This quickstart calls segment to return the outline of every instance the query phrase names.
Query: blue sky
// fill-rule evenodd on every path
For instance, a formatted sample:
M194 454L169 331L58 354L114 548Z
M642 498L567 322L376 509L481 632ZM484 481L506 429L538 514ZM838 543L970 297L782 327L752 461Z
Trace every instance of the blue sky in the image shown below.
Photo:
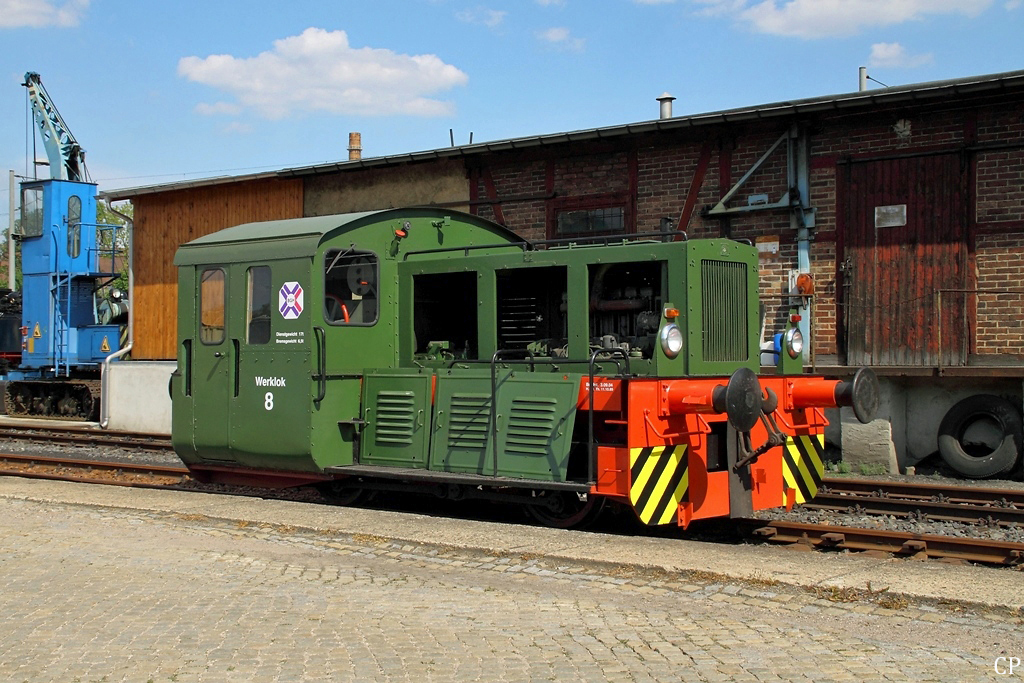
M106 189L253 172L345 159L348 131L362 132L364 157L447 147L451 128L457 143L477 142L614 125L658 118L657 96L666 90L677 97L675 115L855 91L859 65L884 84L897 85L1024 69L1024 0L480 0L415 0L258 2L106 0L0 0L0 168L25 173L27 128L24 72L35 70L87 155L91 177ZM0 191L0 211L6 224L7 182Z

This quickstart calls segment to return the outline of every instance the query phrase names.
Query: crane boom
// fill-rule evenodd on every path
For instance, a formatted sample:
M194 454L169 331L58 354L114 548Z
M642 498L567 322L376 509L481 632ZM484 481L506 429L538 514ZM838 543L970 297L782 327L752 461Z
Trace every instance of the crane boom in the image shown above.
M27 72L23 85L27 87L35 121L40 131L49 162L51 178L84 182L88 180L85 165L85 153L72 134L43 86L40 75L34 72Z

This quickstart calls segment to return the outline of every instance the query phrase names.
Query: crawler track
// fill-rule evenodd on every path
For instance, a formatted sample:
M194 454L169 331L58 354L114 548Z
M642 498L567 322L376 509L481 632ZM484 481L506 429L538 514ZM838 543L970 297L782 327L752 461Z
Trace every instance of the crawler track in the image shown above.
M901 482L884 482L863 480L825 479L822 488L814 499L804 504L806 509L850 511L863 514L890 515L911 519L957 522L998 526L1024 525L1024 491L1002 489L949 486Z

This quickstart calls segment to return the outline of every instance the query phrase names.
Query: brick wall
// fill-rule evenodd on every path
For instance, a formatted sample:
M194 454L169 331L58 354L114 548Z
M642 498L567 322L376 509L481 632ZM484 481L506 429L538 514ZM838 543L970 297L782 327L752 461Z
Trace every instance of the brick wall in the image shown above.
M658 231L664 217L678 223L696 176L703 167L691 216L683 227L691 238L727 235L738 239L778 238L779 254L761 260L760 286L771 320L780 325L788 309L787 291L790 270L796 269L796 236L785 210L761 211L723 221L702 216L701 210L710 207L760 158L789 126L788 120L756 124L701 128L684 134L636 137L593 145L576 143L532 152L533 157L495 155L482 159L480 168L469 171L476 197L525 198L500 204L501 217L508 226L531 240L550 236L551 204L567 197L626 194L636 202L629 226L639 232ZM838 354L836 239L843 164L846 159L935 153L979 145L973 154L976 184L964 199L976 222L976 245L972 264L980 290L1024 287L1019 274L1024 273L1024 150L1004 147L1008 144L1024 144L1024 122L1020 103L987 103L972 108L935 110L894 108L869 114L832 114L807 122L811 127L811 205L818 209L811 254L816 293L813 306L813 352L820 357ZM1024 327L1019 322L1024 295L978 294L975 352L1024 355ZM730 203L742 207L750 195L768 195L768 202L776 202L786 190L786 150L782 144ZM489 204L479 204L476 212L491 219L499 217ZM543 198L552 191L556 199ZM984 149L995 144L1005 148Z

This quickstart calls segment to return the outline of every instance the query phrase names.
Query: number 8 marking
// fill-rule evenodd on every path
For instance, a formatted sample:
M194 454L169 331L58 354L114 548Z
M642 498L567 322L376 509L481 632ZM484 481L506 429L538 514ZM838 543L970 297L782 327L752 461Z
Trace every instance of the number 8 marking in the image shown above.
M272 392L267 392L265 395L265 409L268 411L272 410L274 406L274 397Z

